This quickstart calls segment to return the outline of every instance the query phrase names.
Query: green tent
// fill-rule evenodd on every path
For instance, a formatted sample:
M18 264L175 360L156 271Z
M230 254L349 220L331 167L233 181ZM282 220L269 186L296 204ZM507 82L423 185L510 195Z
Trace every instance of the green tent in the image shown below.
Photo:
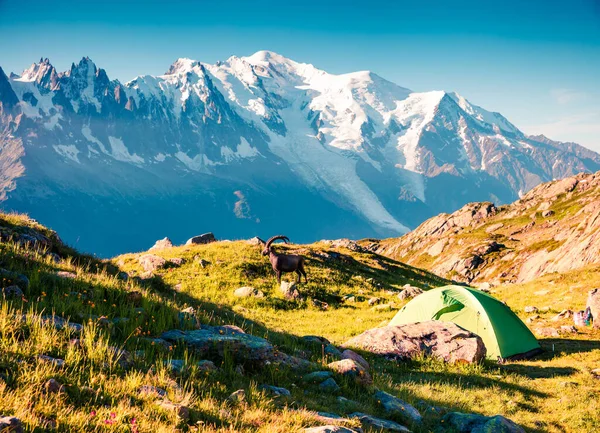
M389 325L399 325L434 320L449 321L480 336L487 349L487 358L495 360L499 358L505 359L513 357L528 357L541 351L540 345L534 336L524 323L504 304L486 293L467 287L450 285L430 290L419 295L404 306L391 321Z

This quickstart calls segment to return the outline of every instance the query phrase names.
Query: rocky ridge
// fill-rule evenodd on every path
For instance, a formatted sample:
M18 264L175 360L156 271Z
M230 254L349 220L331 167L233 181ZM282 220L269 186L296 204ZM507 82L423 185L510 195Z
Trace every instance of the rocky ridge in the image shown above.
M593 174L581 174L561 180L540 185L510 205L497 206L490 202L470 203L451 214L441 214L426 221L410 233L399 238L382 240L366 240L359 242L363 247L454 280L472 283L514 283L530 281L548 273L569 271L600 262L600 172Z

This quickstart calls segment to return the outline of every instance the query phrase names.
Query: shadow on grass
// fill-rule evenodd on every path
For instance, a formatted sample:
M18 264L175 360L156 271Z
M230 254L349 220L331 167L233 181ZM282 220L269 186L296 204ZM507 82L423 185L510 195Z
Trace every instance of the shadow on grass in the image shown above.
M539 339L540 344L544 350L536 359L543 360L549 360L564 354L584 353L591 352L595 350L600 350L600 341L596 340L568 339L570 338L548 338L548 339Z

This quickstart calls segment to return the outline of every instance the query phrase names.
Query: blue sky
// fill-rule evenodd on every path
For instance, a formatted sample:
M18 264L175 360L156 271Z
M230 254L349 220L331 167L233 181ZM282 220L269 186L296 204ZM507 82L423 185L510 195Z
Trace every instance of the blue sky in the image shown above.
M266 49L335 73L369 69L400 85L419 91L443 89L460 93L472 102L489 110L498 111L527 133L544 133L554 139L579 142L600 152L600 0L539 1L487 0L355 1L311 0L301 1L143 1L46 1L30 0L26 2L0 0L0 65L7 71L19 72L41 57L47 57L61 71L84 56L89 56L113 78L126 81L140 74L162 74L177 57L188 57L211 63L235 55L242 56Z

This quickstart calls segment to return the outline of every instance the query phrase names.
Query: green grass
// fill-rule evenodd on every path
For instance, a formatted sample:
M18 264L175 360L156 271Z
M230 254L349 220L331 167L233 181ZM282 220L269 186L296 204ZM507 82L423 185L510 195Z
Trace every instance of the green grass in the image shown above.
M190 366L198 359L184 347L175 345L165 351L143 339L180 326L178 312L193 305L202 324L235 324L255 335L265 337L287 354L303 352L319 365L325 362L320 349L303 342L298 336L321 335L338 344L363 331L387 322L402 305L395 293L406 283L426 288L445 284L447 280L374 254L332 249L323 244L281 247L306 255L309 284L300 286L307 299L295 303L281 297L267 259L260 255L260 248L241 242L223 242L202 246L179 247L157 252L161 257L186 259L184 265L160 270L146 283L130 278L126 283L115 276L121 270L137 276L143 272L134 253L103 262L76 254L57 264L45 252L35 252L9 242L0 242L0 267L27 274L31 284L23 300L4 300L0 310L0 415L18 415L28 431L42 431L53 423L57 431L137 432L174 431L228 431L294 432L308 426L323 424L316 418L315 410L343 414L358 410L385 417L368 390L336 376L343 396L358 402L359 407L341 407L335 397L302 385L299 372L275 366L239 374L229 358L218 362L219 372L208 374L193 367L179 374L164 367L168 359L187 359ZM594 431L599 428L597 381L589 372L600 365L600 333L587 329L582 334L540 341L547 351L538 360L505 364L449 365L426 359L400 363L369 356L376 386L418 406L443 406L450 410L505 415L532 432ZM494 287L494 295L507 302L525 320L524 306L549 307L533 325L559 326L550 319L563 308L581 309L588 289L600 283L600 269L590 268L583 272L547 276L531 284ZM166 389L170 400L191 407L190 421L184 421L157 406L155 397L136 393L140 385L153 385ZM42 316L54 313L85 325L81 337L43 323ZM292 398L282 401L272 400L257 390L260 384L280 385L292 391ZM426 410L423 426L410 426L414 432L434 432L441 424L441 415ZM261 299L233 297L234 289L249 285L261 290L267 295ZM126 369L119 364L111 347L122 348L133 354L133 367ZM367 304L372 295L395 304L395 310L376 311ZM44 383L54 377L66 386L62 394L45 394ZM227 396L239 388L248 392L247 402L235 406L226 402ZM63 368L37 361L37 355L48 355L66 360ZM77 279L60 279L54 275L59 269L77 273ZM326 311L313 305L312 298L329 303ZM139 303L127 295L134 290L143 294ZM342 254L341 259L327 259L325 253L332 251ZM354 295L357 302L342 302L343 295ZM96 318L104 316L109 324L100 325ZM203 268L195 258L210 262ZM81 344L69 343L76 336Z

